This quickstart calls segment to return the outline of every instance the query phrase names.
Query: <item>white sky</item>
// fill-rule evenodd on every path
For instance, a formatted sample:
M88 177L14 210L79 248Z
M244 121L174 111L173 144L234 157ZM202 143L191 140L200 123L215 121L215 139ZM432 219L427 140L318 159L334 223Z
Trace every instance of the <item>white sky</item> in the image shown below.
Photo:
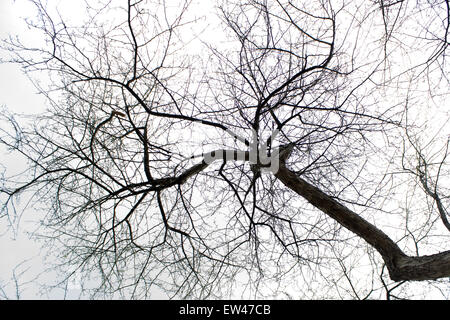
M15 272L18 278L21 299L35 299L48 297L41 295L39 283L49 283L55 281L56 275L51 273L44 274L37 278L38 275L44 271L45 266L42 259L42 253L40 245L29 239L28 232L32 232L37 218L37 212L28 209L23 216L19 228L8 228L7 219L0 219L0 299L3 299L1 287L8 298L17 299L16 287L13 277ZM0 107L5 107L12 112L26 114L40 113L45 109L44 98L36 94L36 90L17 65L12 64L0 63ZM31 9L30 5L22 0L0 0L0 39L5 39L10 34L26 34L27 29L22 18L30 15ZM22 171L25 162L16 155L5 154L5 149L0 146L0 164L6 167L9 174ZM62 298L63 290L50 292L49 298ZM5 58L5 52L0 51L0 57Z

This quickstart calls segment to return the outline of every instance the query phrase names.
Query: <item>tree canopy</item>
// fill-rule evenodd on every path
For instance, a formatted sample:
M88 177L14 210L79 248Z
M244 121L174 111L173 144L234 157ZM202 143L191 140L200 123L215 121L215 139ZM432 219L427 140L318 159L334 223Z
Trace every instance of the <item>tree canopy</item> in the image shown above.
M159 291L171 298L194 298L265 297L374 299L419 297L438 292L448 298L450 267L449 234L449 98L448 59L450 8L448 0L296 1L263 0L198 2L177 0L86 1L82 8L83 15L74 19L64 8L33 0L37 15L26 21L36 38L32 44L10 36L1 46L11 53L11 61L20 65L47 100L47 110L27 125L11 112L2 114L1 144L28 159L28 168L21 176L1 177L2 218L11 218L23 209L14 202L21 197L31 197L30 205L46 211L40 234L49 247L59 251L58 265L68 280L75 274L82 274L86 292L94 297L113 296L143 299Z

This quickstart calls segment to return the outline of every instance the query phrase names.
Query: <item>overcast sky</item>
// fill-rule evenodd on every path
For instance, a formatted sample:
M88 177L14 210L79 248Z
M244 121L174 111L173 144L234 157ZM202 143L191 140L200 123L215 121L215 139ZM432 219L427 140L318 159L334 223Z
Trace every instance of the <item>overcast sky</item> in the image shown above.
M38 221L38 213L30 209L23 215L19 225L15 223L12 227L6 219L0 219L0 298L17 299L16 284L13 276L16 275L19 292L21 299L51 298L64 298L63 290L54 290L47 295L40 291L40 283L50 283L56 280L56 274L49 272L44 272L43 253L39 244L29 238L29 234L36 228L36 221ZM17 65L0 63L0 108L5 107L12 112L24 114L30 114L42 112L46 106L43 98L36 94L36 90ZM11 34L19 34L26 35L27 29L22 19L31 14L31 6L24 0L0 0L0 38L5 39ZM15 154L13 155L5 153L5 149L0 145L1 160L0 165L1 174L6 170L10 174L20 172L25 164L23 160ZM4 60L7 56L4 51L0 51L0 57ZM76 290L71 292L67 298L76 297Z

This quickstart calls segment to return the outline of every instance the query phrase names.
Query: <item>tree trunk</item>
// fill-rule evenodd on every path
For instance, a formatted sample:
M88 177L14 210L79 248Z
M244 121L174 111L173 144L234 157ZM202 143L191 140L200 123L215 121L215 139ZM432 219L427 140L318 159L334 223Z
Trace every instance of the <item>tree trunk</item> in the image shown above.
M408 256L400 249L396 243L383 232L373 225L319 189L298 176L286 167L283 160L279 169L275 176L286 186L304 198L310 203L349 230L353 232L362 238L375 248L381 255L387 266L391 279L395 281L410 280L433 280L445 277L450 277L450 250L429 256L414 257Z

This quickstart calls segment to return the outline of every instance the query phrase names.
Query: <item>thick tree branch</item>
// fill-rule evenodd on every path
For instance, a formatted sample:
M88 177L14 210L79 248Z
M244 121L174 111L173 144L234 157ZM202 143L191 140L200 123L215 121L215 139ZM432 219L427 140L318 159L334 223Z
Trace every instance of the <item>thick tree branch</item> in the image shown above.
M306 181L287 168L284 162L281 162L279 171L275 175L283 184L303 197L310 203L349 230L353 232L362 238L377 250L381 255L389 271L391 279L395 281L408 280L433 280L444 277L450 277L450 250L429 256L415 257L408 256L399 248L397 244L382 231L316 187Z

